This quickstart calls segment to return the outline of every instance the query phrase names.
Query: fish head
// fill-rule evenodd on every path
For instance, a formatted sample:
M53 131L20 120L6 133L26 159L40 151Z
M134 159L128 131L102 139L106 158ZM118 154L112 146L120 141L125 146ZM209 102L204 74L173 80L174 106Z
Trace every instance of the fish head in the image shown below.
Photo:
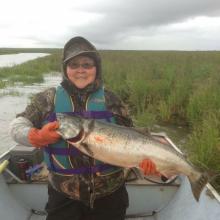
M56 113L57 120L59 123L59 127L57 131L65 140L71 139L77 137L81 132L83 128L82 125L82 118L76 116L72 116L62 113Z

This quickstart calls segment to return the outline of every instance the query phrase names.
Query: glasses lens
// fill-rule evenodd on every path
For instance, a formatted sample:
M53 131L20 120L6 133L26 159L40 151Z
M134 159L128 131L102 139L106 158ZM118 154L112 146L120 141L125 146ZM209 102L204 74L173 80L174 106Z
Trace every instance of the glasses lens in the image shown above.
M79 66L79 64L71 62L67 64L69 65L68 66L72 69L77 69Z
M77 63L72 62L68 63L68 66L73 69L76 69L80 67L80 66L85 69L90 69L95 65L92 63L83 63L81 64Z
M80 65L85 69L89 69L93 67L95 65L92 63L84 63Z

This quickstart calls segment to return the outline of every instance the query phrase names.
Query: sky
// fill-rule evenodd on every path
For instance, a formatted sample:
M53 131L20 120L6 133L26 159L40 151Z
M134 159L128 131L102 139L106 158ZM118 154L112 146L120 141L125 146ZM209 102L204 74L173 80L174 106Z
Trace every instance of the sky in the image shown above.
M75 36L83 36L95 45L97 49L128 50L220 50L220 0L119 0L2 0L0 7L0 47L33 47L62 48L67 40Z

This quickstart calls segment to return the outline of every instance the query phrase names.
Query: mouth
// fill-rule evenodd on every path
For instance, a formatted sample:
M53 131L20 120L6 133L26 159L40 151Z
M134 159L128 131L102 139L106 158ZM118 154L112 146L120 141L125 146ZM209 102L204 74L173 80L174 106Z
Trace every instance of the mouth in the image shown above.
M75 76L75 79L87 79L87 76L83 74L84 75L79 75Z

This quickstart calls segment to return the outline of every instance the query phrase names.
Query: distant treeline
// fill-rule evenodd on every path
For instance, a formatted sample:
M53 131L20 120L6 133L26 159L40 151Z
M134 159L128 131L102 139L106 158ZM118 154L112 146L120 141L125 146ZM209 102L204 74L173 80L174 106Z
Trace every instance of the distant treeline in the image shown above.
M0 48L0 55L7 54L24 53L56 53L61 51L61 49L57 48Z

